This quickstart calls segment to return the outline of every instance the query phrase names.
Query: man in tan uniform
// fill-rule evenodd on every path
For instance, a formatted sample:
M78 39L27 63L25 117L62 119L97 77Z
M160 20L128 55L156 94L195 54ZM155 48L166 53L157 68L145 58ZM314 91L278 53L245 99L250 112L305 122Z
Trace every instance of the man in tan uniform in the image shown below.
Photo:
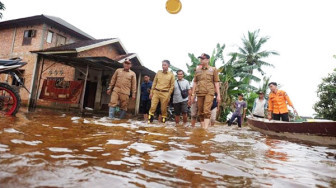
M109 96L112 93L111 99L109 105L109 118L114 118L115 110L116 106L118 106L118 102L121 110L120 115L120 119L123 119L126 113L129 101L129 98L132 91L132 99L135 100L136 94L136 74L131 70L130 69L132 65L130 60L126 59L122 66L125 68L120 68L116 70L111 79L111 81L108 88L107 93Z
M202 128L207 129L210 124L211 110L212 103L214 98L215 92L217 93L217 102L220 103L221 98L219 90L219 78L217 68L209 66L209 62L210 56L203 53L199 58L202 66L197 68L195 73L194 80L194 86L192 89L192 95L191 102L193 103L195 99L195 90L197 97L198 115L201 122Z
M170 67L170 63L167 59L162 62L162 68L163 70L158 71L154 79L152 86L151 92L149 97L152 99L151 103L151 107L149 113L148 120L149 118L148 123L149 123L153 122L154 116L158 103L160 102L161 104L162 121L163 123L166 121L167 115L167 106L169 103L170 97L173 91L174 87L174 83L175 79L173 73L168 71L169 65Z

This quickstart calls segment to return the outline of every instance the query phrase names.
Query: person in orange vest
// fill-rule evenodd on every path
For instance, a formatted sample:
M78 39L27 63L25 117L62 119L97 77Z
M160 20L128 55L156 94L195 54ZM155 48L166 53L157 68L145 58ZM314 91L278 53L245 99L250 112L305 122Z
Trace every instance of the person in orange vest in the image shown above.
M272 82L268 85L271 91L270 95L269 93L268 108L268 119L271 120L271 119L276 120L289 121L288 110L287 105L291 106L293 109L295 114L297 114L297 113L289 97L286 92L277 88L277 84L276 82Z

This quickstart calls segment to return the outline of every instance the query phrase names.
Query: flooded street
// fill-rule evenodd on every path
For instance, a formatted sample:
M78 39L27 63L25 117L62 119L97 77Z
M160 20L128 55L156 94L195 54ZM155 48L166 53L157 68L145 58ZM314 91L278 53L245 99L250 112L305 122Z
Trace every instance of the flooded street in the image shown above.
M228 186L247 187L336 187L336 147L319 146L267 137L246 127L239 129L235 126L231 127L218 124L207 131L197 128L186 128L182 126L175 127L173 122L168 122L166 126L162 124L148 124L138 120L112 121L102 117L80 117L75 114L49 111L40 109L33 113L20 112L16 117L0 117L0 187L224 187Z

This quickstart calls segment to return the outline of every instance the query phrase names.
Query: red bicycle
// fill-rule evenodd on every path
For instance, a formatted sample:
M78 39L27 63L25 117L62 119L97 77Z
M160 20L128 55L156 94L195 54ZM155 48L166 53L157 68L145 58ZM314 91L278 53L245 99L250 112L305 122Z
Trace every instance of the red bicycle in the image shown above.
M4 82L0 82L0 114L7 115L15 115L18 111L20 107L21 103L21 99L19 93L11 86L8 83ZM15 79L20 87L24 87L28 92L28 90L24 85L20 79L15 72L15 70L25 65L26 65L26 63L21 61L21 59L15 59L13 60L0 60L0 74L7 74L11 76L12 76L13 81Z

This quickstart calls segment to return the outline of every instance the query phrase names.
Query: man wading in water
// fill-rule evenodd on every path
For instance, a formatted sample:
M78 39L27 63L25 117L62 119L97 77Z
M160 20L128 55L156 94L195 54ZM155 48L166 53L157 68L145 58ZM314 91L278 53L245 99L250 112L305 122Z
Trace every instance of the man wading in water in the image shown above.
M210 126L211 108L216 91L217 94L217 102L220 103L221 99L219 88L219 78L217 68L209 66L210 56L204 53L199 57L202 67L196 69L192 91L191 105L195 101L195 96L194 94L196 90L196 96L197 94L198 115L201 122L201 127L206 129Z
M121 68L117 69L113 75L106 94L110 95L112 91L112 94L111 99L109 105L109 118L113 119L114 117L115 119L115 110L119 102L121 111L120 114L120 119L123 119L125 117L129 101L129 98L132 91L132 99L135 100L136 94L136 77L135 73L131 70L130 69L132 65L130 60L126 59L122 66L125 68Z

